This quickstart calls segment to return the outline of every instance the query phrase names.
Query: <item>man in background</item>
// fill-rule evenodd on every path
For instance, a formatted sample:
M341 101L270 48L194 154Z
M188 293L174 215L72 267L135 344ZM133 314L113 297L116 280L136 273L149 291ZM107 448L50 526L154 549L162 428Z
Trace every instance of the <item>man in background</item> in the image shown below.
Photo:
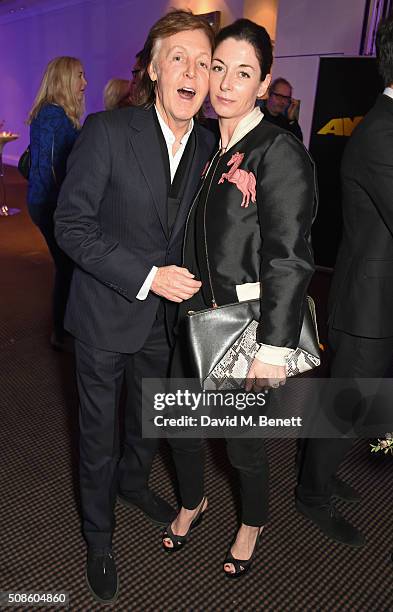
M383 378L393 359L393 99L393 18L379 24L376 40L378 66L386 86L373 107L354 131L345 149L341 169L343 193L343 234L335 268L329 301L329 343L333 353L331 368L331 378L344 379L343 387L357 390L356 379L367 378L374 379ZM336 472L353 443L352 437L334 439L309 439L306 444L297 493L297 508L332 540L356 547L362 546L365 540L360 531L341 515L332 502L333 496L351 501L359 501L358 496L349 486L337 479ZM360 393L352 393L352 406L350 401L351 395L347 393L342 396L345 400L332 407L341 419L351 414L352 426L360 412Z
M264 118L268 121L294 134L299 140L303 141L303 137L301 129L298 122L300 101L292 98L293 87L286 79L279 77L273 81L269 88L267 100L263 100L258 103L264 114Z
M132 104L138 105L138 99L134 99L139 95L139 88L138 86L143 76L145 70L142 63L142 58L143 48L135 56L135 61L133 67L131 71L132 77L130 81L131 91L131 98Z

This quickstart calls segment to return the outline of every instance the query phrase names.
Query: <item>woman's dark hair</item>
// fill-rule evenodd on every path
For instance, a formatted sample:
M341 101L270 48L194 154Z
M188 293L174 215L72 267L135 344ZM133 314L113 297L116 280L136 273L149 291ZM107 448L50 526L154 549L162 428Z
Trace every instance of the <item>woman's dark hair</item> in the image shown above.
M217 35L215 43L216 47L228 38L245 41L252 45L260 65L261 73L261 80L265 79L266 75L270 73L273 57L272 45L270 37L265 28L247 19L239 19L231 24L221 29Z
M151 29L146 40L144 47L138 55L138 66L140 69L140 77L134 87L132 96L134 105L148 107L155 103L155 84L151 80L147 69L153 58L160 41L179 32L198 29L204 31L210 43L212 51L214 47L214 34L213 30L206 19L199 15L194 15L190 10L172 10L156 22Z
M376 36L376 48L379 71L384 81L385 86L389 85L393 83L393 18L389 18L384 21L381 21L378 28Z

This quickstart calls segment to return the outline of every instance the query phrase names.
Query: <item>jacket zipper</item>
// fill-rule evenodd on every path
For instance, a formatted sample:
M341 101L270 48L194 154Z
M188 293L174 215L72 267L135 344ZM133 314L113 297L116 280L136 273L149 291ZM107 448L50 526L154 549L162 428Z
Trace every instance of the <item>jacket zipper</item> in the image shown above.
M217 309L217 304L213 288L212 281L210 266L208 256L207 242L206 221L206 215L207 203L211 188L213 180L215 176L218 165L217 163L212 175L204 204L203 225L204 223L204 235L206 262L208 273L210 287L212 298L212 307Z

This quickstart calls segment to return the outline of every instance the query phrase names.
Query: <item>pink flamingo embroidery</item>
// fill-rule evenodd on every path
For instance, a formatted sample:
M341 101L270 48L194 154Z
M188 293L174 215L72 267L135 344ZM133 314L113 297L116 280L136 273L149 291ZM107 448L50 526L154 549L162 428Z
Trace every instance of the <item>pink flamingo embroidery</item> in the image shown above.
M241 206L246 208L249 206L250 200L254 203L256 202L256 180L254 175L251 171L249 172L239 168L240 165L244 157L244 153L235 152L232 156L227 164L227 165L232 167L227 173L223 173L217 184L222 184L226 178L230 183L234 183L241 192L243 196Z

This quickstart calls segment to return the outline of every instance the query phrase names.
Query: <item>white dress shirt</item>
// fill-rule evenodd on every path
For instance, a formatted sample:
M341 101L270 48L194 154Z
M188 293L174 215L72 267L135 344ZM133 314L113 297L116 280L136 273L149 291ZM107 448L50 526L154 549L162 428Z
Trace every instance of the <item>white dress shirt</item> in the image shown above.
M383 92L383 94L388 96L389 97L393 98L393 88L390 87L386 87Z

